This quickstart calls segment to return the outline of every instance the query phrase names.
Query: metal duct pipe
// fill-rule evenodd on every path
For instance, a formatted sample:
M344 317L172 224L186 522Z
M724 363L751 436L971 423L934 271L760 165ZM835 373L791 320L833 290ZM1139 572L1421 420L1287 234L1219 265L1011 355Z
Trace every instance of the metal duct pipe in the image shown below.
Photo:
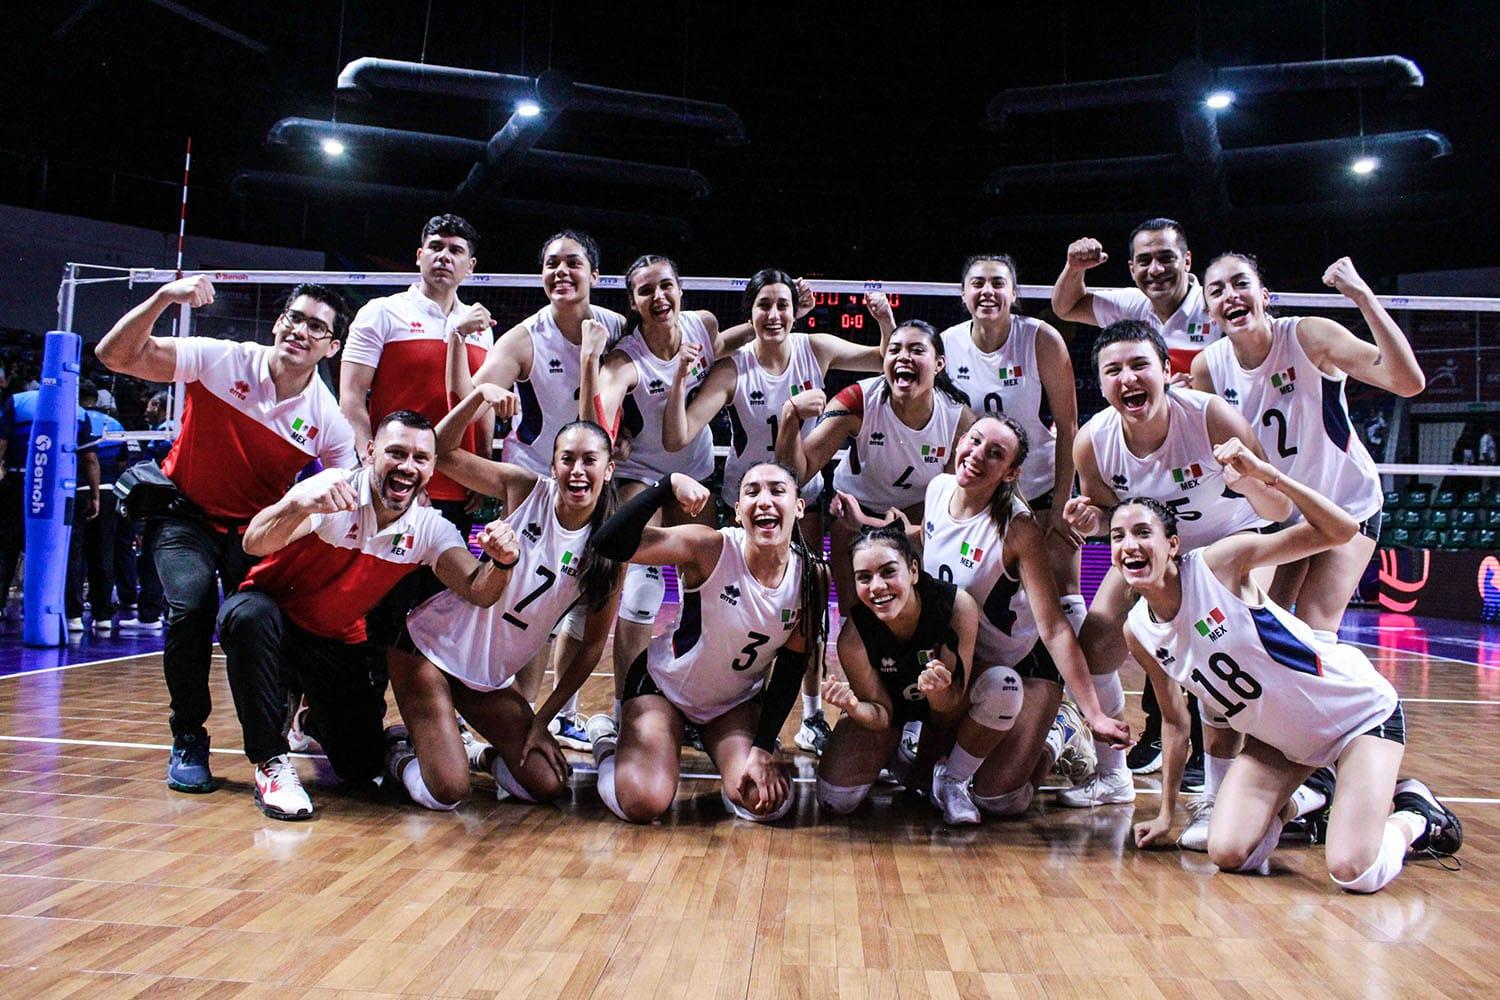
M230 191L239 196L261 196L286 199L360 204L385 208L394 204L438 211L452 206L454 198L452 192L267 171L244 170L236 173L230 180ZM560 219L589 226L669 232L684 240L691 237L692 229L686 221L680 218L526 199L492 198L478 201L480 209L502 215L556 221Z
M1185 178L1191 171L1183 156L1176 154L1158 154L1130 157L1009 166L995 169L986 180L986 193L1001 196L1009 185L1069 181L1116 181L1122 174L1139 173L1171 178Z
M533 80L523 76L366 57L350 62L338 76L338 91L359 99L368 99L374 90L397 90L441 94L494 102L512 102L525 98L536 98L544 109L587 111L716 131L724 144L741 144L749 142L743 121L735 110L718 103L576 83L553 70Z
M502 128L494 134L486 144L485 157L476 162L456 192L456 197L463 199L474 199L489 188L502 185L516 173L535 144L552 124L557 112L544 110L528 118L514 112Z
M1351 157L1365 153L1379 155L1421 157L1436 159L1452 154L1452 145L1444 134L1431 130L1412 130L1367 136L1308 141L1276 145L1223 150L1223 161L1230 169L1258 169L1300 161Z
M1203 92L1184 89L1189 82L1197 83L1201 72L1183 73L1184 67L1193 67L1196 61L1190 59L1167 74L1008 89L997 93L988 104L984 124L988 128L1002 128L1008 115L1046 113L1202 98ZM1425 78L1415 62L1405 57L1389 55L1383 56L1230 67L1211 71L1212 85L1241 93L1262 93L1372 86L1423 87Z
M323 138L335 137L350 147L473 163L486 155L487 144L483 141L454 136L290 116L275 123L267 133L268 146L301 150L315 148ZM647 185L684 191L696 198L708 197L713 191L708 179L697 170L532 148L520 168L523 175L564 176L587 180Z

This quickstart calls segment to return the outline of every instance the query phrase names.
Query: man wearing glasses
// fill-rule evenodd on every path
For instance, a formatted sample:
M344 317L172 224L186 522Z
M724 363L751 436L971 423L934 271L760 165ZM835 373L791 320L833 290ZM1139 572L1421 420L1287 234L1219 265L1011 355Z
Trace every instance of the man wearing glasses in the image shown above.
M96 358L113 371L152 382L186 382L184 410L179 435L161 466L194 510L151 517L146 532L168 605L164 665L170 698L173 747L168 768L168 786L184 792L209 792L216 786L208 762L209 740L204 726L211 710L208 677L220 580L225 593L234 592L255 560L243 551L242 538L247 524L262 509L280 501L300 471L316 459L328 467L357 468L353 432L329 387L316 375L319 362L337 353L347 324L347 306L337 293L310 282L293 288L275 325L273 346L197 337L177 338L150 335L156 320L171 306L206 307L214 301L214 287L205 275L171 281L120 319L96 346Z

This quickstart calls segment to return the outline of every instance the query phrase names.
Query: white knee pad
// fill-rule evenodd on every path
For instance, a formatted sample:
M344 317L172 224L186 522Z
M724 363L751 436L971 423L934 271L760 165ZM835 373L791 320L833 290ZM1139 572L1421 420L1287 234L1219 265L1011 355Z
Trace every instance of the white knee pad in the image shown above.
M980 725L993 730L1006 731L1012 727L1024 701L1021 679L1014 669L1003 666L997 666L980 673L969 689L970 702L969 717Z
M401 771L401 780L413 802L430 810L439 811L451 811L457 808L458 802L444 803L437 800L426 786L421 774L419 761L412 756Z
M601 799L610 811L623 820L629 822L629 817L625 815L619 803L615 785L615 774L616 758L613 752L598 762L597 769L597 790Z
M1031 803L1034 793L1034 787L1029 783L1007 793L991 796L971 795L980 810L990 815L1001 817L1012 817L1024 813Z
M507 793L512 797L528 803L536 803L536 799L513 775L509 770L501 753L496 749L493 754L493 759L491 771L500 789Z
M645 624L653 624L665 597L665 582L661 567L632 564L626 568L619 608L618 617L625 620Z
M1405 838L1391 822L1387 821L1383 831L1382 843L1375 862L1364 872L1354 880L1345 882L1331 875L1332 880L1344 890L1355 893L1372 893L1378 891L1395 879L1401 870L1407 846Z
M1083 597L1079 594L1069 594L1061 597L1061 607L1063 613L1074 633L1077 636L1085 619L1087 610Z
M727 811L739 818L748 821L759 823L770 823L778 821L785 817L790 811L795 800L795 789L790 790L786 798L775 813L764 815L754 813L734 802L727 793L721 789L721 798Z
M1125 709L1125 699L1124 690L1117 671L1113 671L1107 674L1092 675L1091 678L1102 712L1107 715L1118 718Z
M588 611L583 602L579 601L573 605L570 609L559 621L554 634L558 636L565 635L576 641L582 641L585 633L585 627ZM660 605L661 601L659 598L656 604Z
M853 786L841 786L832 784L819 777L816 783L817 800L822 807L840 815L848 814L857 808L866 797L871 789L871 783Z

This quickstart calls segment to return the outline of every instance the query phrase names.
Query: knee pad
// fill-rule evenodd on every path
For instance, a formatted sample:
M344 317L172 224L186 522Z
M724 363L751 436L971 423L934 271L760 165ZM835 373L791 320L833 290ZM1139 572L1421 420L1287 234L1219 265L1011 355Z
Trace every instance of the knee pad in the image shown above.
M721 789L721 798L727 811L739 818L747 821L759 823L770 823L778 821L785 817L790 811L795 800L795 789L790 790L785 800L775 813L767 815L756 814L734 802L726 792Z
M661 566L633 565L627 567L622 588L618 617L625 620L645 624L653 624L665 597L665 582Z
M1406 848L1406 840L1398 830L1388 821L1384 827L1381 846L1375 862L1356 878L1350 881L1342 881L1330 873L1332 881L1346 891L1366 894L1378 891L1395 879L1402 867Z
M1014 669L997 665L980 673L969 689L970 707L968 716L980 725L992 730L1005 731L1011 729L1022 705L1023 693L1021 679Z
M1061 609L1076 637L1080 631L1086 615L1086 607L1083 597L1079 594L1069 594L1061 597Z
M1118 718L1125 709L1125 697L1123 688L1117 670L1107 674L1090 676L1102 711L1107 715Z
M817 800L822 807L840 815L848 814L858 807L868 794L872 785L841 786L832 784L819 777L816 783Z
M434 811L451 811L457 808L458 802L444 803L436 799L427 787L421 775L419 761L412 756L407 762L401 772L401 781L411 799L417 804Z
M990 796L972 795L974 801L981 811L999 817L1012 817L1024 813L1031 803L1034 793L1033 787L1029 782L1014 790L1003 794Z
M1278 816L1273 816L1261 841L1241 865L1232 870L1239 873L1262 873L1263 869L1277 846L1284 825Z
M528 803L536 803L537 799L512 775L507 766L502 755L497 748L494 752L491 771L500 789L506 792L509 796Z
M581 642L584 637L588 611L582 601L574 604L558 623L556 633L560 636L565 635L573 640ZM662 600L658 599L658 608ZM664 595L664 584L662 589Z
M615 785L615 770L616 760L613 752L598 762L597 769L597 790L601 799L609 810L622 820L630 821L619 803Z

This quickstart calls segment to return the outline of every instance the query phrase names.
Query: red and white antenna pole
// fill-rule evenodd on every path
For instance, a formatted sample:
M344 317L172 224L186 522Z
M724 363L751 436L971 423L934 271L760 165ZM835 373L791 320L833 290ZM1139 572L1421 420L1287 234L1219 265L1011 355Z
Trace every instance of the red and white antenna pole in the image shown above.
M183 275L183 266L186 216L188 198L191 157L191 136L187 139L182 186L176 260L176 277L180 279Z

